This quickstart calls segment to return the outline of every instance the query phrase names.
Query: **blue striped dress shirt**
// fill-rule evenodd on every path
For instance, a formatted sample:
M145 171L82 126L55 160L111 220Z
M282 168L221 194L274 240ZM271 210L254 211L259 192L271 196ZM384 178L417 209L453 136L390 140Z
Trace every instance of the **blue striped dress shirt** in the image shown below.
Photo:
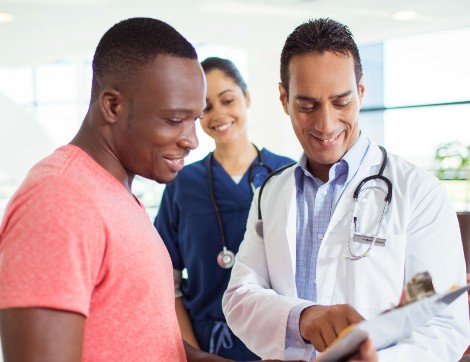
M350 181L360 168L369 147L369 139L361 133L357 140L340 161L331 166L329 173L329 180L325 183L311 174L307 167L307 158L305 154L302 155L294 172L297 191L296 196L297 214L296 237L296 272L295 277L298 297L304 299L305 303L299 304L291 310L288 318L286 338L286 347L300 347L305 343L300 334L299 327L300 313L307 307L315 304L317 299L316 280L316 272L317 262L320 246L336 206L340 198Z

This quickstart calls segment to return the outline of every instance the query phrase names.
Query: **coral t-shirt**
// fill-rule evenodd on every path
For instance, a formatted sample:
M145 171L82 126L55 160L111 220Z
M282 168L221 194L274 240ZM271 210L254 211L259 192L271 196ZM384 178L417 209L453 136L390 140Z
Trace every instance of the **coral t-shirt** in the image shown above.
M76 312L86 317L83 347L83 361L103 362L122 361L186 361L175 312L172 267L168 253L142 205L119 182L78 147L68 145L58 149L51 155L34 166L10 202L5 214L0 231L0 309L24 307L42 307Z

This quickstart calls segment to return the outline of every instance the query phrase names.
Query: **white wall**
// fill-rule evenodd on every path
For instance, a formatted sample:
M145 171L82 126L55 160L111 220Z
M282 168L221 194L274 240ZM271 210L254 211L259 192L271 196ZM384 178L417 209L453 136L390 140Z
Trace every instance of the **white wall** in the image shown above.
M279 99L279 95L278 84L280 80L279 70L280 64L279 60L281 49L281 44L277 50L250 50L248 53L248 69L249 75L248 84L252 97L252 103L250 111L250 132L253 141L260 147L265 147L274 152L288 156L296 160L300 155L301 148L293 131L289 117L284 112Z
M15 190L33 164L51 152L53 148L53 144L48 135L41 127L37 121L20 106L10 100L0 93L0 221L8 200L7 196Z

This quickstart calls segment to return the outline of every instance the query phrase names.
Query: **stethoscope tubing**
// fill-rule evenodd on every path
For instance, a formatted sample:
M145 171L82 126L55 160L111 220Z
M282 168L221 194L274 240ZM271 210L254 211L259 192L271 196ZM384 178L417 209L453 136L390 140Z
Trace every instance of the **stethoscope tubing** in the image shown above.
M348 250L349 254L348 259L354 261L362 259L363 257L367 255L375 244L378 237L378 234L385 215L388 210L392 197L393 186L391 181L383 175L383 173L388 162L388 155L386 149L382 146L379 147L383 155L383 159L378 173L364 178L358 185L354 191L353 195L354 207L353 207L351 220L354 220L354 213L362 187L369 181L378 179L383 181L387 186L387 192L384 200L385 204L382 213L376 232L371 243L367 249L366 252L361 255L354 254L351 249L351 236L348 237ZM271 173L264 181L260 188L258 196L258 220L255 226L255 229L259 237L263 238L263 222L261 208L261 199L264 188L268 182L273 176L278 174L297 163L293 163L283 167Z
M222 256L228 253L234 255L228 248L225 236L225 232L221 216L220 209L217 204L215 194L214 179L213 170L212 172L213 164L213 158L214 160L213 152L210 153L208 165L209 181L209 190L211 202L215 213L220 234L220 237L222 245ZM270 173L273 171L272 168L265 164L261 153L259 149L253 144L257 152L257 161L250 166L248 176L248 181L252 186L254 183L254 178L253 171L258 167L264 167ZM226 268L230 268L233 263L227 267L222 265L222 262L219 262L219 255L218 258L218 262L221 267ZM254 193L253 186L252 188L251 188Z

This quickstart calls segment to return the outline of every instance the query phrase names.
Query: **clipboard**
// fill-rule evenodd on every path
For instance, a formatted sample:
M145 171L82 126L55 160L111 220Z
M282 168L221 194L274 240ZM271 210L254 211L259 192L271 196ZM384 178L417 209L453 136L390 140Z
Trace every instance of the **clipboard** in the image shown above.
M369 337L372 341L376 349L380 350L396 344L401 340L407 337L415 330L421 326L444 309L462 294L470 290L470 284L442 294L436 294L397 308L391 310L368 320L363 321L359 323L343 337L333 344L329 350L321 354L317 354L318 362L336 362L356 353L359 349L360 345Z

